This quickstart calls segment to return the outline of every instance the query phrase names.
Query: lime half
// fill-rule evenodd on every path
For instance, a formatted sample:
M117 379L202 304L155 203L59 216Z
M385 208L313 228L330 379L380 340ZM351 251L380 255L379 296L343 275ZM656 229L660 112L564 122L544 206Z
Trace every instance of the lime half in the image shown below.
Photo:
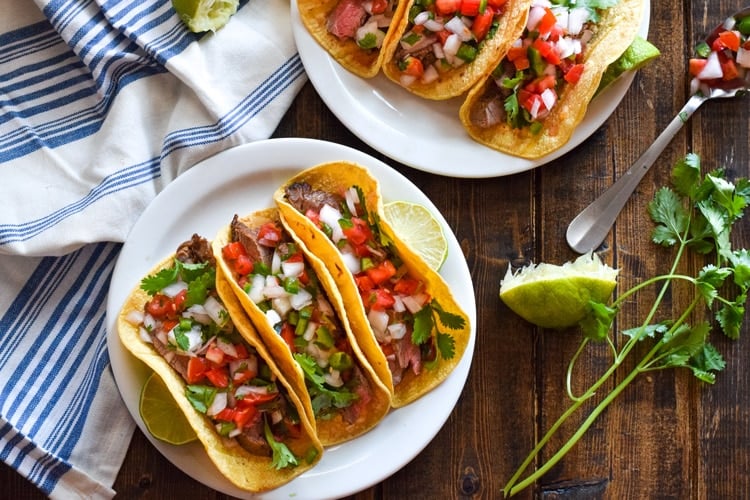
M186 444L197 439L194 429L190 425L182 410L178 407L167 387L158 375L152 373L146 381L141 391L139 406L140 416L152 436L164 442L176 445Z
M506 275L501 283L499 297L514 312L529 322L541 327L558 329L573 326L585 317L589 300L607 303L615 287L618 271L601 262L596 254L589 253L581 256L574 261L565 263L561 266L543 263L537 265L531 264L513 273L509 267Z
M404 201L395 201L384 205L384 214L386 219L398 236L414 250L421 255L430 267L435 270L439 270L448 255L448 243L440 223L427 208L421 205Z
M223 27L236 12L239 4L239 0L172 0L173 7L181 19L191 31L198 33L209 31L214 32Z

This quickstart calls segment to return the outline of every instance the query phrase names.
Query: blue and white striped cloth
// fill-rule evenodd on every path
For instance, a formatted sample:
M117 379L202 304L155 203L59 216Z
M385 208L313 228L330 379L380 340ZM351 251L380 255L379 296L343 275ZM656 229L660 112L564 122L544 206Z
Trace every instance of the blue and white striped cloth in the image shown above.
M269 137L306 78L292 39L288 0L251 0L242 2L238 13L218 33L201 36L188 32L165 0L2 0L0 22L0 391L0 457L52 498L112 498L113 484L135 427L114 385L106 349L105 306L110 276L122 242L143 209L164 186L195 163L231 146Z

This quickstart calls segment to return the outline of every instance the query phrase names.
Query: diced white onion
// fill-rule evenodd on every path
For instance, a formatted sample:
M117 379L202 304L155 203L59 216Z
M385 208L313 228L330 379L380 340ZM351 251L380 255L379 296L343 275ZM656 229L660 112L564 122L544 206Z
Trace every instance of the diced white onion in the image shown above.
M211 324L212 320L211 316L209 316L204 306L200 304L194 304L184 311L182 314L183 317L190 318L202 324L207 325Z
M209 416L215 416L227 407L228 398L226 392L217 392L214 397L212 402L206 413Z
M531 116L535 119L538 117L540 109L541 109L542 101L539 99L534 99L534 101L532 104L530 111L529 111Z
M253 275L250 288L248 294L249 297L256 305L264 300L263 291L265 287L265 278L263 275L257 274Z
M187 284L183 281L179 280L170 284L161 290L161 293L171 298L173 298L181 292L187 289Z
M473 35L471 31L461 19L460 17L456 16L449 20L444 26L445 29L458 36L461 41L465 42L469 41L473 39Z
M717 53L712 51L708 56L706 64L697 76L698 79L703 80L709 80L723 77L723 72L721 66Z
M253 373L257 373L258 369L258 362L256 356L251 356L250 358L231 361L229 365L230 373L233 375L240 370L246 369Z
M443 45L443 50L446 56L455 56L461 46L461 40L456 34L452 34L447 37L445 42Z
M272 424L276 424L282 420L283 419L283 415L280 410L274 410L270 415Z
M338 221L342 218L341 212L337 209L326 204L320 209L320 221L324 223L330 227L332 231L332 241L337 242L344 237L343 232Z
M141 326L139 329L139 335L141 340L146 343L153 343L151 337L149 333L145 328Z
M393 296L394 300L394 303L393 308L394 312L399 313L404 312L406 309L404 305L402 296L400 295L395 295Z
M265 395L269 393L267 386L242 385L236 389L235 394L236 397L244 397L252 394Z
M232 438L236 437L241 434L243 433L242 429L236 427L230 431L227 435L227 437ZM219 431L221 430L221 426L217 425L217 430Z
M741 46L738 50L736 57L736 63L745 68L750 68L750 50L745 49Z
M386 28L390 26L391 21L392 20L383 14L378 14L371 17L370 20L376 22L379 29L380 28Z
M229 319L229 315L222 303L212 296L208 296L203 305L206 312L215 323L220 326L224 326Z
M417 77L415 76L402 73L399 78L399 82L401 86L406 87L410 87L417 79Z
M544 16L546 12L544 6L538 5L533 5L530 10L528 15L526 27L528 31L534 31L541 20Z
M385 340L386 336L386 331L388 324L389 319L388 315L385 311L381 311L373 309L371 309L368 314L368 320L373 330L377 339L381 341Z
M295 278L302 274L305 268L305 263L302 261L295 261L291 262L287 261L283 261L281 265L281 269L284 276L290 278Z
M296 310L300 310L308 305L312 303L313 295L304 289L300 289L299 292L289 297L290 306Z
M287 294L286 290L281 286L278 280L275 276L270 275L265 278L265 285L263 289L263 295L269 299L273 299L286 296Z
M400 339L404 337L407 331L406 324L400 322L389 325L387 329L390 336L394 339Z
M370 20L365 24L357 29L356 34L356 40L360 41L369 35L373 35L375 38L375 47L380 48L382 45L385 35L385 33L379 29L377 20Z
M199 350L203 347L201 328L194 324L193 327L188 331L183 333L188 341L188 348L184 351L178 347L175 334L175 328L171 329L168 334L168 340L170 344L178 348L179 351L189 353L193 353Z
M550 8L557 20L557 24L564 29L567 30L568 22L569 11L567 7L563 6L554 6Z
M220 337L217 337L216 342L216 346L222 351L226 354L234 358L238 357L238 353L235 345Z
M422 83L427 84L431 83L435 81L439 78L439 74L437 70L432 64L424 68L424 73L421 79Z
M167 345L169 341L168 334L162 330L160 330L155 333L155 336L162 344Z
M352 274L358 274L361 270L361 262L359 258L353 252L349 251L345 251L341 253L343 262L346 267Z
M283 320L282 319L277 312L273 309L269 309L265 314L266 318L268 322L272 327L281 322Z
M309 321L303 334L304 339L309 342L313 340L316 331L319 325L317 322Z
M445 56L442 45L441 44L436 42L432 44L433 52L434 56L435 55L436 59L440 60L444 58Z
M281 268L281 257L278 251L279 250L277 250L273 252L273 253L271 265L271 273L273 274L277 274L280 272Z
M126 315L125 320L134 325L139 325L144 322L144 316L145 316L144 312L139 310L133 309Z
M147 313L143 315L143 325L147 330L151 331L155 328L157 323L155 319L149 314Z
M556 42L555 46L560 58L564 59L574 54L574 48L573 39L566 37L562 37Z
M442 31L444 27L443 23L440 22L433 19L429 19L423 24L426 29L435 33Z
M431 16L430 12L425 10L426 11L422 11L414 17L413 23L416 25L424 25L426 21L430 20Z
M584 24L588 20L589 14L587 7L575 7L569 11L568 22L568 32L572 35L579 35L583 29Z
M403 303L407 310L413 314L421 310L424 304L424 302L419 298L421 297L413 295L414 296L407 296L403 297Z
M333 387L341 387L344 383L338 370L332 370L324 375L324 379L327 384Z
M345 200L348 209L353 216L357 216L356 204L359 202L359 197L357 191L354 187L351 187L345 191Z
M548 88L544 90L541 94L542 100L547 110L551 110L557 100L557 95L553 90Z
M285 317L291 311L293 307L289 295L285 295L272 299L271 304L273 309L278 313L281 318Z

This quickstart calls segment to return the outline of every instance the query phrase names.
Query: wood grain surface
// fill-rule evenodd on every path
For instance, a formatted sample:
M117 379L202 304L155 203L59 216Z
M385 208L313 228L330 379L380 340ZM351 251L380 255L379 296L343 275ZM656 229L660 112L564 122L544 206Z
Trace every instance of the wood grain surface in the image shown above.
M352 496L356 499L469 498L502 498L501 489L533 445L566 408L565 371L578 345L579 333L574 329L559 332L536 329L516 316L498 299L498 288L508 266L541 261L560 263L577 257L564 243L567 223L630 166L676 114L688 97L686 66L691 47L727 15L743 6L740 1L651 0L649 39L663 52L657 60L637 74L624 100L602 127L577 148L553 162L524 173L488 179L460 179L429 174L398 164L366 145L342 125L321 100L310 83L305 86L273 136L278 137L310 137L350 145L385 161L407 176L432 199L459 240L473 277L478 311L477 337L473 363L464 391L444 428L412 462L383 482ZM713 386L701 384L685 370L656 372L636 379L594 424L577 446L535 485L520 493L517 498L612 499L729 499L750 497L750 398L746 384L750 378L747 326L737 341L729 341L716 331L711 338L728 363ZM607 263L620 269L619 290L667 270L673 254L649 242L651 226L645 207L658 187L669 184L671 166L689 152L700 154L705 171L725 167L729 180L750 176L748 98L708 102L689 121L656 162L625 209L599 253ZM228 498L193 480L169 463L137 429L114 487L120 498ZM594 380L610 363L609 351L603 345L589 349L576 370L574 388ZM0 470L1 496L8 498L39 498L37 490L4 464ZM648 292L626 304L617 326L635 325L650 306L655 294ZM675 290L667 299L665 313L681 311L689 299L685 290ZM736 245L750 248L750 226L743 220L735 231ZM704 264L694 258L682 270L693 273ZM563 427L563 435L582 420L574 418Z

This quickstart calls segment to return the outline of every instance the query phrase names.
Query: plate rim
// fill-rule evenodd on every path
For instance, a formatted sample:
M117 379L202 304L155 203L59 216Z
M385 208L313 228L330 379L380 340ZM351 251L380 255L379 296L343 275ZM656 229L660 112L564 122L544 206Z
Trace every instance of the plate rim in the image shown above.
M328 157L330 161L345 159L358 162L374 170L375 177L380 179L384 171L390 177L406 181L406 189L431 209L446 231L449 241L448 269L465 282L461 285L464 292L459 301L469 317L471 325L469 344L461 361L449 378L435 390L413 404L424 406L438 393L447 392L449 405L445 405L445 393L441 399L442 405L449 407L440 414L425 438L424 434L420 436L420 442L391 467L383 468L363 481L339 482L340 489L327 491L323 496L333 498L353 494L385 479L406 465L428 445L442 428L455 407L467 381L476 339L476 298L468 266L455 236L440 212L423 192L407 178L384 162L351 147L323 140L302 138L273 138L245 144L228 149L202 161L186 171L164 188L145 209L132 229L121 250L114 268L108 294L106 312L107 343L114 380L120 394L136 424L148 439L167 460L205 485L223 493L243 498L287 498L293 494L301 494L295 488L294 483L305 483L299 479L307 476L314 483L318 474L315 467L282 487L262 494L251 494L238 489L220 475L210 482L189 473L181 464L203 457L208 460L200 443L177 447L156 441L147 431L138 414L136 394L129 387L133 385L132 380L123 381L125 374L132 376L140 363L121 345L116 330L116 317L128 293L138 283L124 279L127 274L142 276L168 254L150 256L150 268L143 261L140 268L123 269L133 264L128 260L137 249L132 249L136 243L130 235L138 236L143 227L148 227L147 218L175 193L209 173L213 173L217 163L237 155L254 155L256 160L264 155L276 154L294 156L294 151L315 151L308 158ZM234 170L224 182L272 171L273 167L264 166L262 160L251 167ZM400 425L408 424L408 411L392 410L383 422L392 420ZM367 435L341 445L329 448L324 456L330 453L342 453L364 439ZM298 171L317 162L307 165L290 165L287 169Z

